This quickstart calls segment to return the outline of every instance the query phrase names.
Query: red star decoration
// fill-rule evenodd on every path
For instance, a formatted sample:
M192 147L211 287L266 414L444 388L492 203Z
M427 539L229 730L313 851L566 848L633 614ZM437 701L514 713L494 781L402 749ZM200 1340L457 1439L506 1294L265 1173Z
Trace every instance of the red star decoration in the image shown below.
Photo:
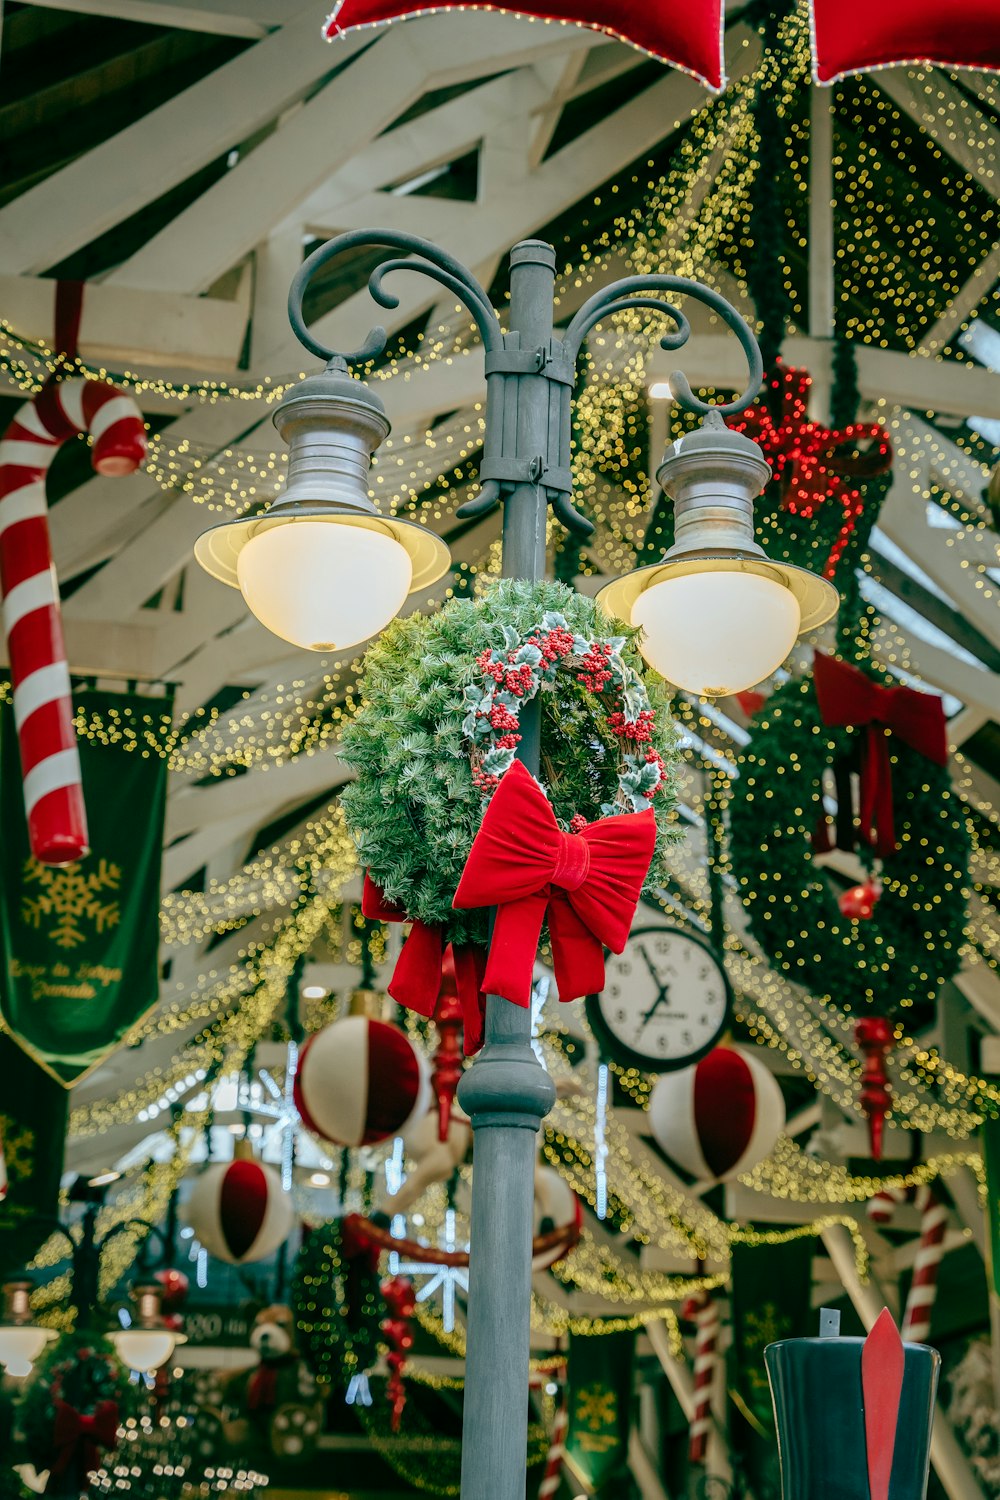
M540 4L478 5L449 0L426 3L421 0L340 0L326 24L326 34L329 38L356 28L374 26L413 16L446 10L498 10L538 19L579 25L603 32L695 76L717 92L724 84L723 48L724 0L633 0L544 0Z
M996 0L962 0L960 5L943 0L855 0L812 0L815 77L823 84L869 69L908 63L932 64L949 68L1000 69L1000 3Z

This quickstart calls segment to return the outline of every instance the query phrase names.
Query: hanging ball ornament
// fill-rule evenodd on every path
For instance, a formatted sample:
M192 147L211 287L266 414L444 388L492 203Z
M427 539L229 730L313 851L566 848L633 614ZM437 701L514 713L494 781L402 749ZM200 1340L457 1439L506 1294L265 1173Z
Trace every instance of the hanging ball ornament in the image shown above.
M405 1132L408 1125L428 1109L432 1097L427 1063L403 1031L393 1025L363 1016L352 1016L329 1025L309 1038L301 1052L294 1087L295 1104L305 1128L320 1139L339 1146L357 1147L374 1144Z
M534 1197L534 1233L537 1246L542 1236L554 1243L533 1253L532 1272L544 1271L566 1256L578 1241L582 1225L582 1207L579 1199L559 1172L551 1166L538 1164L535 1170Z
M195 1181L186 1209L187 1222L202 1246L215 1258L229 1264L246 1264L263 1260L272 1255L289 1236L295 1218L291 1196L282 1187L279 1175L271 1167L255 1161L241 1150L245 1143L237 1142L237 1157L231 1162L210 1165Z
M174 1312L183 1307L189 1292L189 1278L185 1273L175 1268L164 1268L154 1272L154 1280L159 1284L161 1291L161 1309L165 1312Z
M882 885L879 880L871 878L842 892L838 898L838 906L842 915L852 921L868 921L873 917L876 906L882 894Z
M652 1134L660 1148L687 1173L699 1180L727 1180L747 1171L770 1154L785 1124L785 1108L779 1085L752 1047L718 1046L693 1067L662 1075L653 1088L649 1104L649 1117Z

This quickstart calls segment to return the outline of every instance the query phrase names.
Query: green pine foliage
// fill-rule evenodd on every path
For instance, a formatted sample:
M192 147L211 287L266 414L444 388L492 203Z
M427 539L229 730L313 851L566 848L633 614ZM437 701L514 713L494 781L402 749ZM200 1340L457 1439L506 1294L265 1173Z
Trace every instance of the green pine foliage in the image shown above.
M451 901L484 810L483 795L474 783L463 723L469 710L464 693L476 681L476 657L505 643L505 627L523 641L538 629L546 612L562 613L570 630L591 641L623 636L622 658L639 673L646 669L635 646L635 631L608 620L592 601L559 583L499 580L478 599L454 599L433 617L412 616L392 623L368 652L361 685L362 707L344 733L342 755L357 775L340 799L362 863L387 896L414 918L445 927L448 940L485 942L486 914L453 912ZM564 830L576 815L593 822L617 794L620 745L608 727L608 717L618 706L610 693L592 694L567 670L542 691L542 781ZM662 684L646 679L647 691L657 719L652 745L669 768L677 759L677 737ZM648 881L651 888L660 881L662 854L677 835L672 819L675 798L672 778L654 799L660 838Z

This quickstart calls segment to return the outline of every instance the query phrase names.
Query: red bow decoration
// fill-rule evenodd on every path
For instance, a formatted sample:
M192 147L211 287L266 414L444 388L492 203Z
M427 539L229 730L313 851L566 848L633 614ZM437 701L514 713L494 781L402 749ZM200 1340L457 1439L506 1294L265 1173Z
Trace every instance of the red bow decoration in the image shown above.
M479 945L445 945L442 928L414 920L399 957L388 990L389 995L401 1005L429 1019L435 1016L442 993L448 989L452 974L463 1017L464 1051L466 1056L474 1055L483 1045L485 1006L485 994L482 983L486 959ZM362 897L362 913L369 919L392 922L404 922L410 920L402 909L390 901L366 872ZM451 961L446 963L450 951Z
M861 748L860 787L860 837L882 857L894 853L898 847L895 835L888 737L891 733L912 749L942 767L948 762L946 722L941 697L902 686L883 687L852 664L816 651L814 661L814 684L821 717L826 726L848 726L867 729Z
M457 909L498 906L484 981L485 990L523 1006L529 1006L534 962L543 921L548 921L556 983L562 1002L602 991L604 984L604 946L619 954L624 948L655 846L656 824L652 809L604 818L583 827L579 834L562 833L544 791L519 761L515 761L504 775L489 804L469 854L453 904Z
M892 1097L887 1070L887 1059L895 1044L895 1034L889 1019L879 1016L865 1016L858 1021L855 1028L855 1041L863 1056L862 1078L859 1101L868 1120L870 1146L873 1160L881 1161L885 1117L892 1107Z
M73 1465L74 1478L85 1486L87 1476L101 1466L101 1451L113 1449L117 1444L119 1409L116 1402L108 1399L99 1403L92 1414L84 1414L58 1397L53 1400L54 1412L53 1441L55 1453L54 1461L50 1466L50 1477L62 1475Z
M892 446L882 424L855 423L834 431L807 419L808 393L813 380L806 370L778 365L777 371L767 378L772 389L781 393L780 415L776 421L767 402L761 400L729 425L757 441L783 490L783 506L789 513L809 519L826 500L833 500L843 509L843 524L824 566L823 576L831 580L864 506L858 489L847 480L884 474L892 465ZM871 441L874 445L863 453L856 451L861 441ZM848 445L855 450L851 455L839 452Z
M278 1405L278 1368L275 1364L262 1362L251 1374L247 1387L247 1408L251 1413L273 1411Z

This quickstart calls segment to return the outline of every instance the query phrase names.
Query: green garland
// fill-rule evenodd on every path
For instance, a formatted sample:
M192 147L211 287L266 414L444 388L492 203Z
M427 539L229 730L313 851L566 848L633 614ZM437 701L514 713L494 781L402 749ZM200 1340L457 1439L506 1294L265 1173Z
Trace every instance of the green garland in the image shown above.
M897 851L881 863L883 891L870 921L852 921L840 915L835 888L814 863L810 839L821 814L823 773L856 739L854 732L823 725L811 678L787 683L773 693L742 754L730 804L730 853L754 937L778 969L842 1011L874 1009L891 1017L907 1011L912 1025L933 1002L942 982L958 971L964 937L969 838L960 803L951 788L949 773L894 738L890 743ZM868 661L861 668L881 682L890 680ZM862 858L871 866L871 852L862 850Z
M381 1321L385 1314L377 1266L363 1253L348 1256L344 1245L342 1223L333 1220L310 1231L296 1259L292 1301L302 1354L319 1382L332 1386L347 1384L353 1375L368 1371L377 1360Z
M50 1467L53 1459L53 1438L56 1413L55 1402L61 1400L84 1416L92 1415L105 1401L117 1404L120 1421L124 1421L131 1403L130 1392L124 1369L109 1340L91 1333L81 1332L69 1335L65 1334L51 1344L36 1363L34 1376L20 1405L18 1414L29 1457L38 1470Z
M344 730L342 756L358 775L340 799L364 865L389 899L426 923L445 926L449 941L484 941L485 913L455 913L450 904L489 795L513 756L520 707L538 692L542 707L542 780L562 828L641 806L655 806L659 836L648 883L651 889L660 881L662 856L676 835L669 818L676 798L670 769L677 757L676 736L662 687L644 684L635 631L610 624L594 602L559 584L501 580L477 600L454 599L433 617L412 616L392 624L367 653L360 711Z

